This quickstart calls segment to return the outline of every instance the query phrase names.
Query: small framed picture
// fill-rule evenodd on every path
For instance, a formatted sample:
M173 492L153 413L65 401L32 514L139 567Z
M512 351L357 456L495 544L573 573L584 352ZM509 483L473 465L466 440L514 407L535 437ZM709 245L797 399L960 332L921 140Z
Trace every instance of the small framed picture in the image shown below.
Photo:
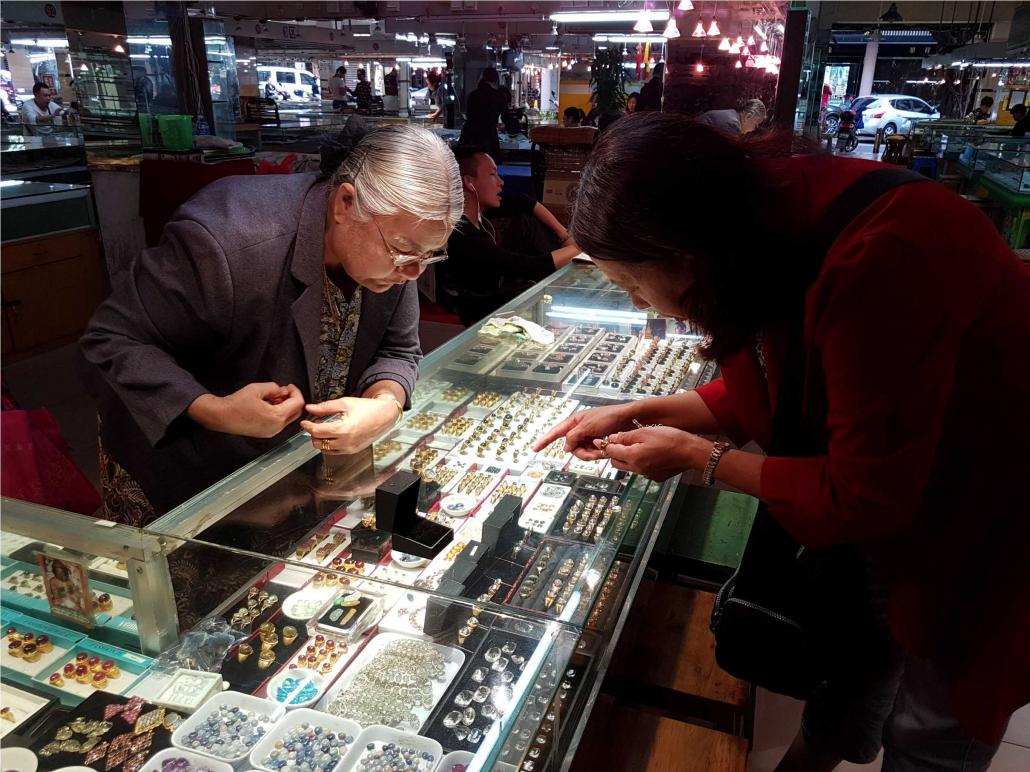
M46 551L37 553L36 559L41 571L48 601L53 616L74 622L83 627L92 628L95 624L95 618L90 587L88 580L87 565L85 561L63 551Z

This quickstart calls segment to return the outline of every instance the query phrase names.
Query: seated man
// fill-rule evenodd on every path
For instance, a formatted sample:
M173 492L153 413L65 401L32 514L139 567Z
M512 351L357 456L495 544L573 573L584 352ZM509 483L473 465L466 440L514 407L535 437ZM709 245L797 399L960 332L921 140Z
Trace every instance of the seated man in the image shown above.
M506 196L502 203L501 194L503 184L493 160L483 149L458 146L455 151L462 177L464 197L464 213L448 242L449 259L436 265L437 300L459 315L463 324L469 326L486 317L537 281L569 263L581 250L569 240L567 231L545 207L525 196ZM511 219L499 241L494 227L483 215L489 210Z

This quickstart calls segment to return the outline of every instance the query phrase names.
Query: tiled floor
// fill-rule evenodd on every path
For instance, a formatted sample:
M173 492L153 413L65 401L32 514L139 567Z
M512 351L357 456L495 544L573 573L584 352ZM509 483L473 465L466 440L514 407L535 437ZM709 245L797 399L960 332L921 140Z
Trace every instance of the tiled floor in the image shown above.
M802 702L759 689L756 711L754 743L746 772L771 772L783 755L796 733L800 719ZM990 768L990 772L1027 772L1030 768L1030 748L1010 742L1004 742L1000 748ZM1007 739L1019 739L1030 734L1030 710L1024 710L1013 717ZM845 763L838 767L838 772L879 772L882 762L878 760L872 764L860 765Z
M76 462L90 481L98 485L97 434L97 419L94 404L82 385L75 368L78 344L72 344L3 367L3 377L21 408L28 409L44 407L49 410L57 422Z

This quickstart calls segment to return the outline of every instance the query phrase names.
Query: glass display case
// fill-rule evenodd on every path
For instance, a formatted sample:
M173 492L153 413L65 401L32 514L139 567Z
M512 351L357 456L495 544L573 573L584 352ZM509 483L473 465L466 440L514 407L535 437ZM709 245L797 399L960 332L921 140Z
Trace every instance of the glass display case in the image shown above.
M89 185L38 182L22 180L2 180L0 184L0 207L4 242L50 235L94 226L95 222Z
M988 159L992 158L1015 159L1030 157L1030 138L981 134L967 142L960 155L959 163L970 176L976 176L984 172L988 167ZM1018 187L1013 189L1019 191Z
M1030 139L1022 141L1020 149L1013 149L1010 142L1005 149L1000 149L982 154L985 177L1014 193L1021 194L1030 194Z
M546 333L470 329L424 358L412 405L394 430L356 456L323 456L302 433L157 520L132 538L158 547L169 585L158 601L166 611L173 597L182 638L174 645L161 641L160 655L130 691L148 704L193 712L164 743L234 764L275 769L275 740L295 740L299 717L334 733L343 770L357 769L367 755L401 755L412 770L556 770L570 757L596 696L677 482L656 483L612 468L605 459L582 463L556 444L535 453L530 446L549 425L590 406L692 388L712 376L712 365L696 356L698 339L677 323L640 312L592 266L573 265L513 301L499 313L539 324ZM236 732L240 709L264 729L261 738ZM217 671L230 690L209 699L204 672ZM194 690L176 690L179 678L196 680ZM53 747L54 739L40 736L33 748ZM83 761L57 754L65 764Z

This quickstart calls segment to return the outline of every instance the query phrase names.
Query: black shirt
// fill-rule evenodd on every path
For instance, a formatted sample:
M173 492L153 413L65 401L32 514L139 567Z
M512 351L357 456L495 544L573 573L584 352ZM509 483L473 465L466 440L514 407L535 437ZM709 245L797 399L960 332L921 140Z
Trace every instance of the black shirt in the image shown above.
M1029 114L1015 123L1011 131L1012 136L1022 137L1027 135L1028 131L1030 131L1030 116Z
M527 282L533 282L544 278L556 270L550 251L529 254L509 249L495 241L490 223L477 228L464 215L448 240L449 259L435 266L437 279L450 304L464 320L480 318L482 309L489 307L495 309L527 286ZM490 213L495 216L508 217L531 214L537 202L522 194L503 197L501 208Z

